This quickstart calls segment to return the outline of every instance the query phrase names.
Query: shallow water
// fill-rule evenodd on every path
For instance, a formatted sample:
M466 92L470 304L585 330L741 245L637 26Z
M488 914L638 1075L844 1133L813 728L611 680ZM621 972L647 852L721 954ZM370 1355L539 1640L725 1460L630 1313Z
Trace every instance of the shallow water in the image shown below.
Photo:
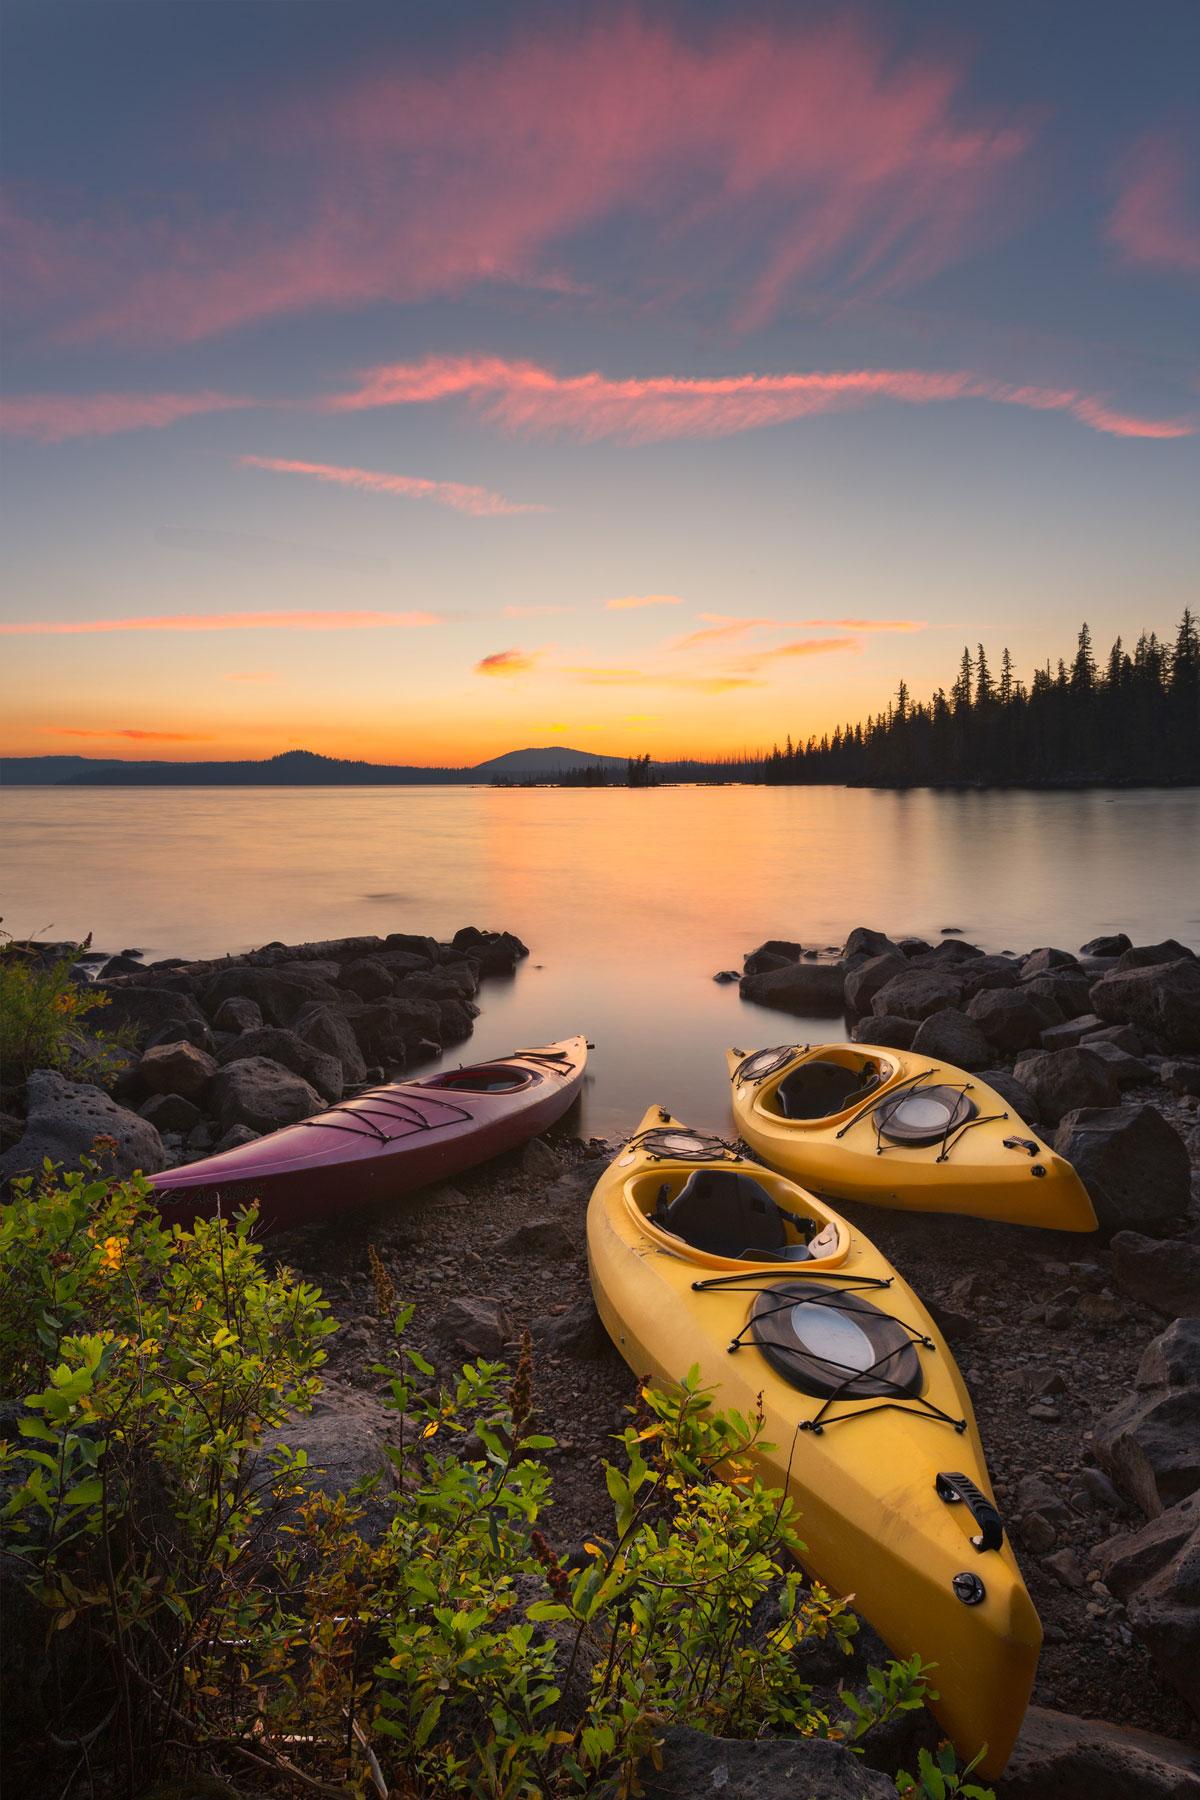
M839 945L855 924L934 938L948 925L988 948L1075 947L1096 933L1124 928L1137 942L1175 936L1200 949L1200 790L1040 793L704 788L581 790L390 788L359 789L6 790L0 803L6 850L2 909L8 930L141 948L147 956L218 955L263 943L409 930L445 936L464 923L514 930L532 949L513 981L486 983L474 1037L450 1063L584 1031L595 1043L581 1128L604 1133L626 1128L654 1101L700 1126L728 1124L722 1048L837 1035L830 1022L797 1021L747 1005L711 978L769 935L819 947Z

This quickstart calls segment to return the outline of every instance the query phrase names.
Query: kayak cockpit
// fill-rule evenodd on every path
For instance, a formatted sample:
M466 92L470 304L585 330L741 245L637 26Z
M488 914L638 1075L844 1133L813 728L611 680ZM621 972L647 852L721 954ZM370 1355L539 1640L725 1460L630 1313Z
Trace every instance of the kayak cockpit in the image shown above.
M763 1109L790 1121L826 1121L840 1117L882 1091L897 1073L897 1064L881 1056L866 1056L850 1045L825 1047L817 1057L797 1063L760 1095Z
M707 1261L754 1263L799 1263L842 1258L848 1247L848 1235L833 1216L825 1214L803 1191L778 1182L787 1192L777 1195L767 1183L745 1168L729 1165L655 1170L632 1177L626 1184L627 1199L647 1234L678 1254L687 1253Z
M428 1088L479 1094L510 1094L530 1086L542 1077L536 1071L511 1064L497 1063L471 1066L445 1072L431 1077L415 1085Z

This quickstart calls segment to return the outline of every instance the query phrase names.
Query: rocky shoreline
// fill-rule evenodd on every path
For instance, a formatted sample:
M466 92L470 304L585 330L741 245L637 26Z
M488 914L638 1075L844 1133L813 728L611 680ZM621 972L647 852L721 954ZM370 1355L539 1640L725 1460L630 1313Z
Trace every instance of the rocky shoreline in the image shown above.
M971 1388L998 1496L1047 1635L1033 1706L998 1800L1134 1794L1175 1799L1200 1791L1200 1603L1200 962L1180 944L1135 947L1121 940L993 958L951 933L936 947L858 929L835 957L778 939L750 954L740 981L746 998L807 1015L847 1016L856 1041L911 1045L978 1071L1080 1166L1103 1223L1096 1239L955 1219L845 1207L932 1307ZM0 1180L46 1155L73 1161L100 1131L115 1139L120 1167L164 1168L306 1115L364 1082L399 1073L470 1033L482 981L513 972L525 947L512 935L464 928L447 943L404 935L264 949L218 962L100 965L105 1028L123 1024L131 1037L111 1093L44 1072L31 1078L24 1118L10 1092ZM534 1338L537 1423L557 1440L552 1538L564 1555L609 1512L603 1469L635 1385L599 1326L591 1301L583 1233L588 1196L614 1144L577 1138L566 1121L541 1140L397 1207L277 1235L271 1250L326 1291L340 1322L319 1407L288 1430L334 1490L387 1466L378 1379L371 1373L391 1333L378 1308L368 1253L373 1248L401 1299L417 1303L409 1338L444 1380L466 1356L504 1355L527 1328ZM937 1736L923 1714L903 1740L868 1746L868 1768L823 1745L731 1745L677 1730L646 1792L663 1796L704 1791L865 1795L894 1791L871 1771L914 1765L916 1746ZM813 1662L813 1685L829 1694L885 1653L867 1630L853 1664Z

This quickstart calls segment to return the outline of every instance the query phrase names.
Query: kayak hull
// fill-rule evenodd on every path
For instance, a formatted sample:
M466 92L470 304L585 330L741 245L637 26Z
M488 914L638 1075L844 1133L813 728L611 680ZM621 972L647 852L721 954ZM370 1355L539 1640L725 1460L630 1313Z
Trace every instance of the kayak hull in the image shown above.
M1084 1185L1071 1165L1033 1132L1000 1095L977 1076L915 1053L861 1043L796 1047L786 1062L761 1081L738 1074L746 1062L744 1052L727 1050L735 1125L744 1141L769 1164L830 1199L901 1209L957 1214L1064 1231L1085 1232L1097 1229L1096 1215ZM781 1115L779 1087L805 1065L832 1059L876 1064L885 1077L867 1099L823 1118L793 1119ZM944 1139L922 1144L891 1143L876 1130L878 1104L907 1092L916 1094L932 1083L962 1091L975 1108L975 1120Z
M965 1505L944 1503L934 1485L941 1471L964 1475L990 1500L993 1496L970 1401L945 1342L915 1294L862 1234L797 1185L732 1155L724 1165L762 1182L784 1208L836 1226L839 1246L822 1277L813 1262L791 1267L728 1261L692 1250L644 1217L638 1197L647 1183L685 1178L691 1164L645 1158L635 1141L600 1179L588 1215L589 1264L598 1311L615 1346L636 1374L673 1385L695 1364L716 1392L715 1404L753 1415L762 1397L765 1448L756 1460L764 1482L788 1491L796 1505L810 1576L853 1601L898 1657L917 1655L938 1666L930 1679L941 1695L930 1707L964 1759L986 1747L980 1771L994 1777L1004 1767L1029 1702L1042 1632L1009 1543L980 1552L969 1541L977 1526ZM927 1400L946 1418L903 1406L872 1410L872 1401L839 1402L820 1432L810 1429L823 1403L783 1378L750 1341L731 1356L728 1345L746 1326L754 1296L740 1285L746 1282L863 1277L891 1282L879 1304L929 1339L920 1352ZM955 1592L954 1579L963 1574L979 1576L986 1592L978 1604L966 1605ZM697 1291L692 1283L733 1274L734 1288ZM643 1119L643 1131L662 1117L656 1108Z
M577 1037L417 1081L386 1084L240 1147L151 1177L164 1216L182 1222L258 1202L264 1227L281 1228L397 1200L426 1185L451 1178L540 1134L567 1112L582 1088L587 1062L587 1040Z

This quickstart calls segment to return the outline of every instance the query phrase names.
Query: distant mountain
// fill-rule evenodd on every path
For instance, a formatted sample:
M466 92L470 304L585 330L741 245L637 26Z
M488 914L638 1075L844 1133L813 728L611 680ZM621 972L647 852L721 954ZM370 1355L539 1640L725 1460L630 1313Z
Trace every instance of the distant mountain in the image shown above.
M541 748L527 748L506 753L475 765L473 773L489 775L545 774L583 769L624 769L627 765L627 758L599 754L558 746Z
M61 783L79 774L120 765L104 760L69 754L47 755L0 759L0 782L10 785L48 785Z

